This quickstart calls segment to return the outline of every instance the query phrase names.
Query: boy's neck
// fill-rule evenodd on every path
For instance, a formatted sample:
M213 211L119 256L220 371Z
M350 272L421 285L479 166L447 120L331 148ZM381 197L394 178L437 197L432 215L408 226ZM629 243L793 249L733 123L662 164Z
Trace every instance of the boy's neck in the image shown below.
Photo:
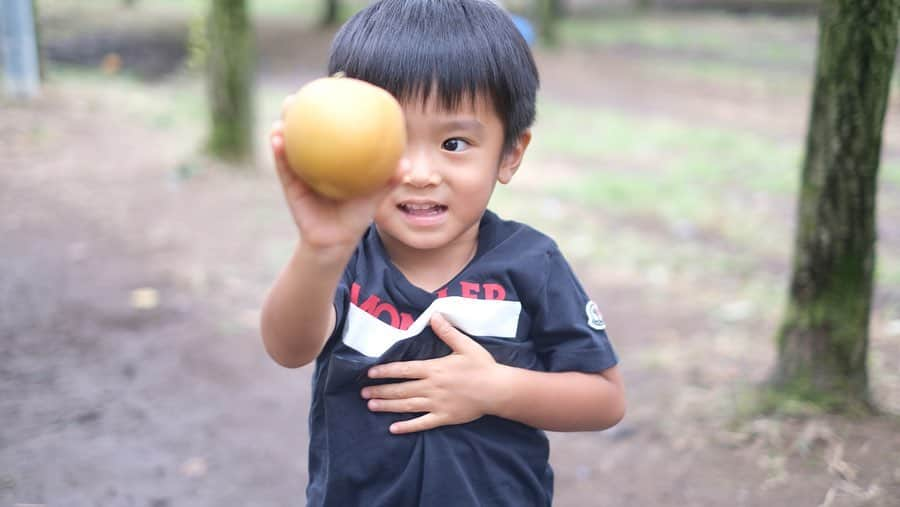
M478 224L450 243L441 247L432 249L417 249L404 244L394 239L382 235L381 238L390 260L407 279L412 284L428 292L433 292L443 287L464 269L475 256L478 246L478 236L479 228Z

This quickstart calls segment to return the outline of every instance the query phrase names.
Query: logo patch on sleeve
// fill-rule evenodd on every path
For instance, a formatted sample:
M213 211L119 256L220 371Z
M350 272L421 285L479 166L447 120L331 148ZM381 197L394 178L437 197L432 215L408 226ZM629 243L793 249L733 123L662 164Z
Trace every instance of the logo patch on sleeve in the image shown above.
M605 323L597 305L594 301L589 301L586 305L585 310L587 317L587 322L590 327L596 330L604 330L606 327Z

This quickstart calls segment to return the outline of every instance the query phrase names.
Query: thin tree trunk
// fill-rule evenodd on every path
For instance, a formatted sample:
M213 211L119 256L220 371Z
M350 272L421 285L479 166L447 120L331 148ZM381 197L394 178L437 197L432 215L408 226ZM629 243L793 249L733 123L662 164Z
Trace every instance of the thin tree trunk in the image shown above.
M785 317L777 337L778 357L774 381L777 388L835 409L871 406L867 367L869 319L875 262L877 173L879 168L883 125L897 43L900 0L824 0L820 12L818 52L813 96L799 204L792 278Z
M567 16L569 7L566 0L553 0L553 9L557 20L558 20Z
M339 0L324 0L324 11L321 20L321 24L324 26L330 26L335 24L338 22Z
M46 60L44 52L42 33L42 24L40 20L40 11L38 3L38 0L32 0L32 10L35 28L35 39L38 61L38 68L40 81L45 82L47 78Z
M211 123L210 128L211 132L208 147L212 154L225 159L237 161L250 159L253 153L253 84L252 31L244 0L212 0L208 21L208 39L207 82Z
M557 23L561 9L560 0L536 0L538 27L538 33L541 40L548 46L555 46L558 42Z

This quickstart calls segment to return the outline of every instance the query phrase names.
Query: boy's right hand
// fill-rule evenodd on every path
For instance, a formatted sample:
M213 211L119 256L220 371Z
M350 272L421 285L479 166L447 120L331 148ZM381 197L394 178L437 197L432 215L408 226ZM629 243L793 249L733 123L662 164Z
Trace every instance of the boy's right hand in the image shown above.
M270 134L270 141L278 174L290 212L299 230L301 239L306 246L318 250L327 250L337 248L353 249L372 221L377 207L393 188L398 185L407 169L408 163L404 157L399 164L395 176L381 189L371 195L339 201L325 197L314 192L291 168L285 154L284 123L280 120L273 124ZM285 100L282 107L282 118L293 96L289 95Z

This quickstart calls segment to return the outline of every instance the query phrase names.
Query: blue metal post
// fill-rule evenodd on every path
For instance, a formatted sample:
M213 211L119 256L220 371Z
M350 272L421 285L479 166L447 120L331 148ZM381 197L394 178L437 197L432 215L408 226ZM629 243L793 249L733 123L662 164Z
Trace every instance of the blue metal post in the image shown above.
M32 98L38 94L40 81L39 74L39 66L35 33L35 28L31 0L0 0L0 45L3 51L5 89L8 94L14 97Z

